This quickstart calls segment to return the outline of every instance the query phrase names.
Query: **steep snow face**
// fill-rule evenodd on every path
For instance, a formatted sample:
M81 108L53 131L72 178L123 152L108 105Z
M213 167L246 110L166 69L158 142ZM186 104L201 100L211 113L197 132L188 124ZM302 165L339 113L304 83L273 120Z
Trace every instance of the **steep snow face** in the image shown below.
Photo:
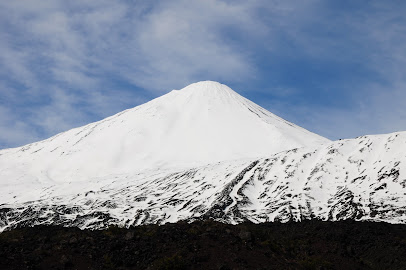
M381 221L406 224L406 132L360 137L355 139L335 141L318 147L293 149L258 159L229 161L192 168L179 170L175 169L148 171L142 173L122 175L114 174L72 183L41 185L22 188L14 185L0 188L0 197L4 205L0 204L0 231L19 226L46 224L58 224L83 228L103 228L111 224L117 224L121 226L171 222L209 218L228 223L237 223L248 220L253 222L301 220L314 218L333 221L347 219Z
M127 110L98 122L94 123L59 134L49 139L17 148L0 151L0 184L27 186L31 185L80 181L113 174L129 174L151 169L184 168L238 158L255 158L298 147L319 145L328 142L328 140L284 120L280 118L241 96L226 86L216 82L206 81L190 85L181 90L174 90L167 94L135 108Z

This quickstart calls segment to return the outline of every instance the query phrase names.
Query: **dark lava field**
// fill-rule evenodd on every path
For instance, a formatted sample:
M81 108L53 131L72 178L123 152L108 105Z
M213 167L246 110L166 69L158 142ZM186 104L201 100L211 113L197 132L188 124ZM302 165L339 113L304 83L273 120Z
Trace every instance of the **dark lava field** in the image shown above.
M111 227L107 230L81 230L77 228L66 228L54 226L41 226L16 229L0 233L0 269L214 269L371 269L406 269L406 225L397 225L382 223L343 221L338 222L306 221L295 223L267 223L259 224L245 223L237 225L228 225L208 220L191 223L181 222L175 224L157 225L147 225L126 229Z

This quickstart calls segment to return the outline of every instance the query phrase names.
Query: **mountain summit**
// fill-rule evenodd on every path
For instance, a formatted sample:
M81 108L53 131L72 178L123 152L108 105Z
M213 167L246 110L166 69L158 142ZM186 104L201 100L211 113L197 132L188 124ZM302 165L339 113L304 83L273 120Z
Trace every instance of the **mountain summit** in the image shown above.
M282 119L236 93L225 85L209 80L192 84L180 90L174 90L169 93L137 107L122 112L100 121L62 133L43 141L17 148L0 151L0 178L12 180L29 178L41 181L73 181L114 174L132 173L147 169L155 170L165 168L197 166L227 160L262 157L285 150L324 143L328 140Z

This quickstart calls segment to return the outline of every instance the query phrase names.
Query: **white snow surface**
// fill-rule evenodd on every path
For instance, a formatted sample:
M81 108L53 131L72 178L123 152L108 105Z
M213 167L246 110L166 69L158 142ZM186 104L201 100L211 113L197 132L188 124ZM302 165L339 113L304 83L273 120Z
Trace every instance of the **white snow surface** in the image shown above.
M181 90L174 90L167 94L137 107L122 112L98 122L70 130L43 141L17 148L0 151L0 178L1 184L19 185L33 182L46 183L61 183L86 180L90 178L106 176L112 174L128 174L150 169L184 168L222 161L243 158L253 158L270 155L281 151L304 146L313 146L330 141L282 119L241 96L225 85L210 81L204 81L189 85Z

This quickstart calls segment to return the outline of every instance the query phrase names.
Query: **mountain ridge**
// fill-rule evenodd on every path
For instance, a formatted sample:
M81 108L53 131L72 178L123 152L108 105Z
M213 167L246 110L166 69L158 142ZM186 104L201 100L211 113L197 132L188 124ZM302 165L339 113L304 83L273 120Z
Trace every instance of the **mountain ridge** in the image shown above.
M230 161L225 161L194 168L151 171L132 175L112 175L100 178L94 178L87 181L40 186L34 186L29 195L17 188L8 188L9 194L2 194L2 199L9 202L0 205L0 231L22 226L47 225L60 225L72 227L99 229L115 225L126 227L147 224L161 224L183 220L189 221L211 219L221 222L235 224L247 221L258 223L273 221L283 222L316 219L334 221L349 219L363 221L382 221L390 223L406 224L406 154L402 151L406 146L406 131L391 134L366 136L332 142L320 147L292 149L259 159Z

